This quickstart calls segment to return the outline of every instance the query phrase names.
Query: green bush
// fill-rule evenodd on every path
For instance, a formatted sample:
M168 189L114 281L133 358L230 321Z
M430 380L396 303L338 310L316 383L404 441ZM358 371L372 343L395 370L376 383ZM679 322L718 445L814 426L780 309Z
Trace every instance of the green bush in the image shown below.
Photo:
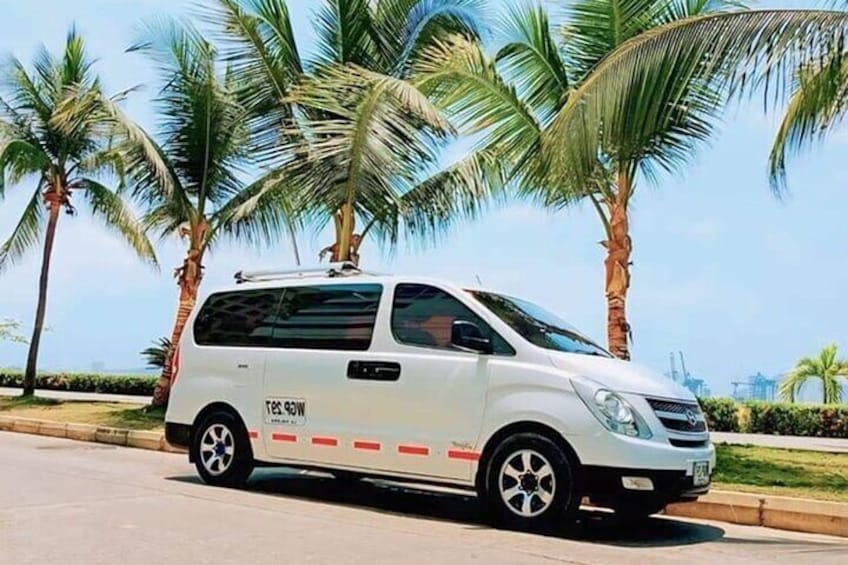
M752 402L744 404L747 414L747 424L744 430L749 433L819 437L848 438L848 406L815 405L780 403Z
M36 388L44 390L56 390L146 396L152 396L157 377L114 375L108 375L73 373L38 374ZM0 372L0 387L21 388L23 381L23 374L15 372Z
M724 432L739 432L757 434L786 435L813 437L848 438L848 406L798 404L767 402L754 402L738 403L730 399L710 398L699 400L711 431Z
M740 405L732 399L724 398L706 398L699 400L710 430L721 432L740 432L739 410Z

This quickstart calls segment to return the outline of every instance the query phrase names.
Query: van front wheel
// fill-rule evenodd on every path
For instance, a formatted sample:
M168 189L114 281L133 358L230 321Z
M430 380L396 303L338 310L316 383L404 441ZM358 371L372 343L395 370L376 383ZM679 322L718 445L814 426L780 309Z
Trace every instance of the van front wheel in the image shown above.
M580 502L579 489L575 479L576 469L563 449L546 437L535 433L520 433L509 437L498 446L488 462L485 479L479 493L489 515L500 523L521 528L535 528L557 519L570 520L574 518Z
M244 486L253 469L253 459L248 434L239 420L229 412L213 412L201 422L192 445L192 458L199 474L205 483L215 486L238 488Z

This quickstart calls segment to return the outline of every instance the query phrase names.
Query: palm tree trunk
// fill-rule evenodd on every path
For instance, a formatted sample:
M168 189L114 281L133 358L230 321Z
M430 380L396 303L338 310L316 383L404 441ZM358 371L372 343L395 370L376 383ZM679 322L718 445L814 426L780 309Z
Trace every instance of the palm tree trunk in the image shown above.
M353 207L351 203L346 203L342 208L341 229L338 235L338 261L343 262L350 260L351 243L354 227Z
M630 280L630 263L632 244L629 232L629 222L627 206L633 180L624 172L619 172L616 198L609 203L610 211L610 223L609 238L606 242L607 254L605 265L606 276L605 287L608 310L608 345L612 354L621 359L630 360L629 342L630 328L626 314L626 303Z
M49 274L50 264L61 206L57 201L51 202L45 238L42 263L39 284L39 290L36 314L32 337L30 342L23 384L23 396L33 396L35 391L38 355L40 343L46 312Z
M158 407L167 406L173 377L174 359L188 318L196 303L198 291L201 280L201 252L193 247L188 253L182 268L178 269L179 303L177 313L170 340L172 345L167 355L163 369L154 391L152 405Z

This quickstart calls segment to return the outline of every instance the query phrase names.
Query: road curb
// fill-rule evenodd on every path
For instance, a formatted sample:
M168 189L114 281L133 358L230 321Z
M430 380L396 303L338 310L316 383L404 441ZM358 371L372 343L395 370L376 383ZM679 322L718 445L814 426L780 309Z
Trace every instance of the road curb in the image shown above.
M848 537L848 504L777 496L718 491L713 491L696 502L669 505L665 511L666 515L719 521L745 525L759 526L792 531Z
M131 430L88 424L68 423L0 415L0 431L8 431L82 441L101 443L112 445L173 453L185 453L184 449L168 444L162 432L141 431Z
M848 537L848 504L775 496L719 491L713 491L693 503L682 503L669 505L664 512L667 516L684 517L810 533ZM0 430L99 443L174 453L185 453L184 449L168 444L162 432L136 431L86 424L66 423L0 415Z

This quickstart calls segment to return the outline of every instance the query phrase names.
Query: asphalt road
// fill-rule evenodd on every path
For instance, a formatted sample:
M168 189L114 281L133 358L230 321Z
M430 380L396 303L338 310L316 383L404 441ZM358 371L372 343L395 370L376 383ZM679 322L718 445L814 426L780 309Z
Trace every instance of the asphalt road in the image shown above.
M705 564L799 562L844 563L848 540L724 524L657 518L638 529L627 529L604 513L584 513L577 527L536 534L492 530L481 522L474 498L449 492L429 492L392 485L363 483L349 490L329 478L262 469L253 476L248 492L202 486L184 456L18 434L0 433L0 564L164 564L415 563L631 563L635 562Z

